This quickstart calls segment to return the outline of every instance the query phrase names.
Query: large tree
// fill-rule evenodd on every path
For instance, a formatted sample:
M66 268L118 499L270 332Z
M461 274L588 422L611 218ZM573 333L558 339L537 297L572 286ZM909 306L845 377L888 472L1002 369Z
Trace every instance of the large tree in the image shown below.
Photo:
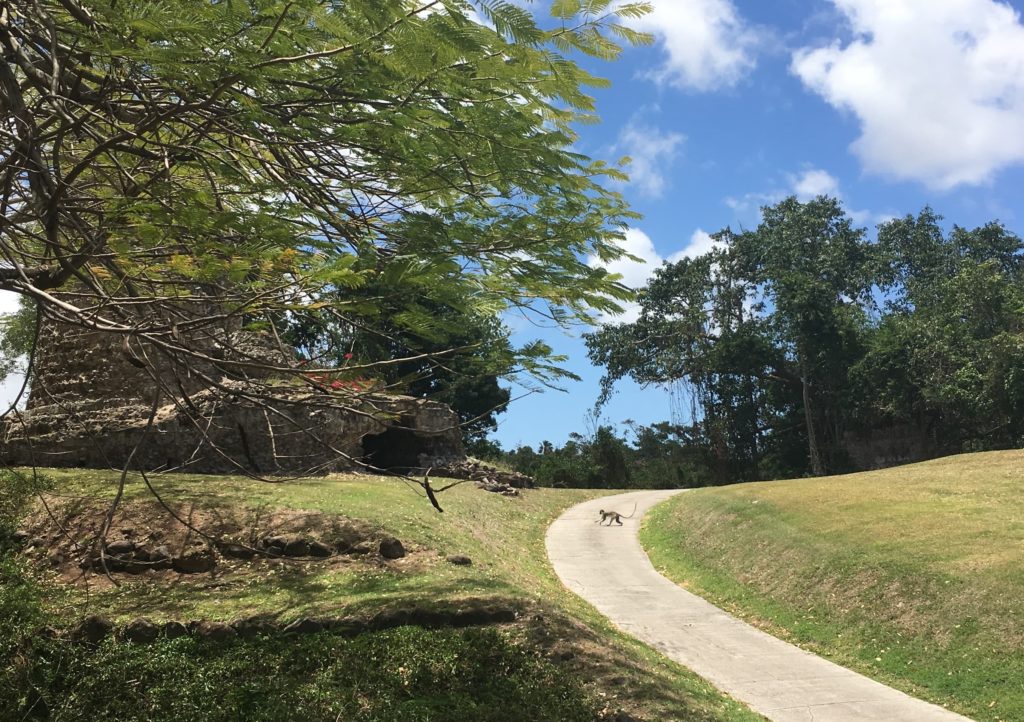
M1024 242L996 221L971 230L955 226L946 234L940 225L940 218L928 207L917 215L895 219L879 228L881 282L887 292L888 308L855 371L855 380L871 403L862 406L863 423L914 425L921 428L938 448L956 451L962 448L996 448L1019 445L1024 437Z
M705 451L712 476L717 481L833 472L966 450L1020 446L1024 430L1024 242L996 221L972 230L954 226L947 234L931 209L879 225L876 242L853 225L837 200L823 197L803 203L793 197L764 208L758 227L738 233L726 229L714 235L717 247L703 256L662 266L639 296L641 311L637 322L603 327L586 337L591 359L605 367L605 395L619 378L629 377L641 383L683 383L693 394L691 449Z
M844 417L841 410L847 391L845 380L856 357L870 296L873 252L862 231L853 227L837 200L821 197L803 204L793 197L762 209L763 219L755 229L736 233L726 228L713 236L720 248L695 259L685 259L660 269L640 296L642 311L638 322L605 328L587 337L591 358L607 369L605 388L626 375L644 384L684 381L695 394L697 417L717 461L716 479L757 476L770 430L801 428L811 472L819 475L838 465ZM779 447L780 435L770 438L775 458L792 456L790 442Z
M751 303L754 285L739 273L740 269L729 249L720 249L692 259L685 258L656 270L650 284L640 292L641 315L635 323L608 325L586 336L591 361L606 368L603 385L602 403L617 380L627 376L642 384L683 382L694 400L694 422L702 429L713 468L713 476L720 484L732 478L757 475L760 439L764 426L772 424L763 399L775 383L790 383L794 380L785 360L766 337L766 322ZM732 236L726 231L715 236L719 243L728 243Z
M583 89L605 82L584 71L569 56L615 57L619 41L645 40L616 21L645 12L643 3L614 4L606 0L557 0L549 28L515 5L487 0L180 0L171 4L125 0L33 0L0 4L0 207L0 289L23 294L58 321L119 334L185 367L197 356L189 338L223 338L238 322L275 327L300 320L322 327L380 330L382 309L387 309L387 330L401 337L434 336L426 361L440 364L461 341L444 333L442 317L488 318L514 307L567 322L611 309L630 292L604 271L587 265L586 257L616 258L629 210L620 196L601 185L619 171L573 151L573 123L592 119L593 102ZM188 332L141 309L197 294L217 299L209 315L188 320ZM392 358L361 358L361 372L370 377ZM311 368L275 370L309 379Z
M756 229L737 234L730 239L730 248L746 278L760 289L772 310L771 321L779 340L795 362L799 376L811 472L818 476L837 463L826 456L837 451L841 444L846 376L858 353L859 336L864 326L864 308L871 303L873 247L867 242L864 230L855 227L836 199L822 196L802 204L794 197L762 209L763 219Z

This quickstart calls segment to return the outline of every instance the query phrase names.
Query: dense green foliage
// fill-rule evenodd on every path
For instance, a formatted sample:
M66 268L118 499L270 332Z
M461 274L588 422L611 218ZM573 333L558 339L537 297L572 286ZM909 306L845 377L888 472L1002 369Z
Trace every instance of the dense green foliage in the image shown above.
M542 486L573 488L672 488L704 486L716 482L710 471L714 462L708 451L694 435L691 428L664 423L649 426L630 424L628 437L621 435L611 426L600 426L590 438L574 432L563 446L557 447L549 442L542 443L536 450L525 445L508 452L495 448L489 449L486 458L508 465L520 472L531 476Z
M759 227L736 234L728 228L714 235L717 247L703 256L663 265L640 295L641 313L637 322L605 326L586 337L592 361L606 368L605 395L618 379L629 377L641 383L683 383L694 398L696 413L687 434L706 460L704 469L718 482L834 472L966 450L1009 448L1022 444L1024 432L1024 243L997 222L970 231L956 226L946 234L930 209L880 225L876 241L854 226L837 200L821 197L804 204L792 197L764 210Z
M310 318L283 319L281 330L284 339L318 364L332 366L343 376L347 366L361 366L369 359L394 359L398 362L373 369L374 387L400 390L406 394L443 401L458 413L467 446L479 441L496 427L495 417L506 410L511 393L499 384L499 378L512 376L523 369L516 359L529 358L539 366L543 357L550 356L550 348L538 342L517 351L510 343L508 330L496 316L478 316L424 300L423 305L432 309L434 324L427 328L411 330L389 321L400 309L392 304L390 312L382 312L373 325L355 328ZM545 372L557 376L563 372L545 364ZM385 305L387 297L382 288L377 302ZM353 378L363 377L365 372L356 371Z
M14 531L28 504L34 495L48 488L52 483L49 478L43 475L32 473L22 473L16 470L6 469L0 469L0 550Z
M46 487L46 481L40 477L25 476L3 469L0 473L0 690L14 689L12 680L19 660L18 652L26 637L32 630L40 625L45 617L41 602L41 591L29 572L27 563L14 553L11 537L32 495ZM4 718L6 702L0 694L0 718Z
M24 363L34 344L36 320L35 303L22 296L17 310L8 314L0 314L0 383L12 374L24 371Z
M595 719L595 708L576 682L526 645L516 634L489 629L462 631L428 631L412 626L345 639L324 634L212 644L185 637L145 647L109 640L97 648L38 638L26 652L17 687L6 687L0 698L0 719L161 721L187 719L205 722L240 720L276 721L295 719L330 722L338 719L385 722L447 720L585 722Z

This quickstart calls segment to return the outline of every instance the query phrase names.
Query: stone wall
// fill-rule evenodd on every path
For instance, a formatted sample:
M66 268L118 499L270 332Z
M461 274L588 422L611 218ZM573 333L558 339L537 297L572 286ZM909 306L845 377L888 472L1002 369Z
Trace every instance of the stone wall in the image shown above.
M45 310L34 360L34 382L27 408L60 405L79 409L92 402L101 407L142 405L148 411L152 401L153 382L148 370L132 364L124 346L124 336L117 334L105 333L63 323L48 318ZM185 369L176 370L172 358L133 342L130 353L145 355L145 362L167 381L173 380L182 392L192 394L209 386L199 375L219 377L224 373L207 364L192 364L193 373ZM133 309L141 319L168 326L217 311L207 301L183 299L175 303L139 304ZM182 332L188 339L191 346L211 357L223 355L223 344L216 343L218 338L228 341L238 332L238 323L222 323ZM70 302L81 302L76 296L66 296Z
M211 360L181 364L155 349L133 342L129 353L125 352L123 336L73 327L48 319L43 322L36 355L35 374L26 411L0 423L0 455L8 465L121 468L138 445L133 465L152 470L175 470L204 473L309 474L364 467L399 468L435 466L465 459L457 415L443 404L422 399L384 394L352 394L346 397L314 390L282 375L276 383L259 364L278 366L294 365L294 354L269 336L226 328L193 332L194 346ZM142 357L163 382L157 414L148 433L146 427L158 385L147 370L132 361ZM174 318L188 317L177 307Z

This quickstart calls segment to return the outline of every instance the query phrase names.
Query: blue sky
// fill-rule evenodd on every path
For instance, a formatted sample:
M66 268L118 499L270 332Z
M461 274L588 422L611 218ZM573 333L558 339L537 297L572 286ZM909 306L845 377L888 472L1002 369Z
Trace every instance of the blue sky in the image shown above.
M656 35L652 47L627 50L617 63L587 63L588 68L612 81L612 88L595 92L602 124L579 128L579 150L597 158L632 156L631 181L620 189L643 218L630 228L626 248L649 263L614 265L630 285L640 286L662 260L706 251L709 231L757 225L760 206L793 194L806 198L821 193L840 197L855 220L870 229L883 220L933 206L949 223L972 227L997 218L1017 234L1024 233L1024 33L1021 1L971 0L654 0L655 12L635 25ZM561 444L572 430L585 433L594 425L586 416L597 397L601 371L588 364L579 331L569 334L511 319L517 342L540 336L571 359L567 366L584 381L564 384L567 391L535 393L512 404L495 436L506 448L548 440ZM602 415L606 423L666 421L672 413L672 401L666 390L623 384Z

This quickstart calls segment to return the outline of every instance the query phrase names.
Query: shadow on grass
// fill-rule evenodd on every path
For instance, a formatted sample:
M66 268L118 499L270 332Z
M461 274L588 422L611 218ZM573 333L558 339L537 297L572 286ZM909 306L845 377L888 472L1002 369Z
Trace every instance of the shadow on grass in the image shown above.
M613 644L606 634L559 614L540 613L528 622L527 631L532 642L549 650L550 657L578 678L586 680L595 693L606 701L608 710L616 710L621 706L630 711L641 711L645 718L686 720L690 722L713 722L725 719L746 720L764 719L726 697L709 684L701 680L632 639L625 640L620 634ZM633 648L634 654L627 653L623 646Z

